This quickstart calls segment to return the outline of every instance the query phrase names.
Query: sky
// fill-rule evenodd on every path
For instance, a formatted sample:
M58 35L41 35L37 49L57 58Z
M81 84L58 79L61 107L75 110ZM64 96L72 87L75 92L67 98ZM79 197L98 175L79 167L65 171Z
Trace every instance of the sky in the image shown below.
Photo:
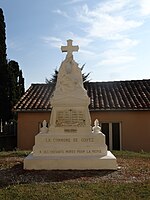
M90 81L108 81L129 80L150 79L150 0L0 0L0 6L3 10L6 26L7 60L16 60L22 70L25 81L25 86L27 90L32 83L45 83L45 78L50 79L55 69L59 69L61 63L64 59L67 53L62 53L60 47L65 46L68 39L73 39L73 45L79 45L79 51L74 53L74 58L80 67L85 64L84 73L90 73Z

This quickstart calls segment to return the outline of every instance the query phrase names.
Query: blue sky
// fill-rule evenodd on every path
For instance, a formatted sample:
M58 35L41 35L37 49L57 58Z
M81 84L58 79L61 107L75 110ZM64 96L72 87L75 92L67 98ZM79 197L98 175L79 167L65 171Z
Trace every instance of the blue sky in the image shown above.
M50 78L56 68L58 69L61 63L65 57L65 53L61 53L60 46L62 45L66 45L66 39L72 39L74 45L79 45L79 51L74 53L74 57L81 67L85 63L84 72L91 72L90 77L91 81L105 81L126 80L145 79L150 78L150 0L64 0L0 0L0 6L3 10L6 24L7 48L7 55L8 59L17 61L23 71L26 89L33 83L44 83L46 78Z

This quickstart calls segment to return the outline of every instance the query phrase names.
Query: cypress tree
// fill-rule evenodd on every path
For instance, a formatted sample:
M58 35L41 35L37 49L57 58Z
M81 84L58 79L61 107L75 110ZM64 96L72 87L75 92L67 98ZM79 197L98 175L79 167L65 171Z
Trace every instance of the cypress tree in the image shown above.
M6 37L5 28L6 26L4 20L3 10L0 7L0 119L6 120L8 119L9 111L8 105L9 105L8 89L7 84L8 76L7 69L6 46L6 42L5 44Z
M18 63L12 60L7 63L6 44L5 39L6 41L5 26L4 17L2 9L0 7L0 119L2 119L4 121L8 121L13 118L12 108L17 102L24 93L24 79L22 75L22 71L19 68L19 67Z
M4 20L3 10L0 8L0 67L2 67L2 65L6 65L7 63L7 61L6 56L7 58L6 51L6 42L5 44L6 37L5 28L6 26Z
M22 70L19 70L19 76L18 89L19 93L18 94L19 98L24 94L25 90L24 83L24 79L22 74Z
M24 93L24 79L22 75L22 70L19 69L19 66L17 62L12 60L8 63L8 89L9 99L9 103L10 111L17 102L21 97Z

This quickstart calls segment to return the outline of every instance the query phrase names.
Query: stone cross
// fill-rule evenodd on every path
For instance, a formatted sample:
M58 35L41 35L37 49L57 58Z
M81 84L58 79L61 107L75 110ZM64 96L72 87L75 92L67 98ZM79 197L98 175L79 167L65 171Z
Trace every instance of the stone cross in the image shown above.
M72 44L73 40L69 39L68 41L67 39L67 46L61 46L61 51L63 52L67 52L67 57L73 56L72 55L73 50L74 51L78 51L79 50L79 46L72 46Z

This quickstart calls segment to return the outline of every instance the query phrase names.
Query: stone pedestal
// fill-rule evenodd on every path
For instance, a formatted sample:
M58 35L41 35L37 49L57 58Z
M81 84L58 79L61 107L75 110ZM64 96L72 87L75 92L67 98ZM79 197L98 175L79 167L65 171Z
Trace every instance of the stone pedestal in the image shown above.
M24 161L24 169L42 169L61 170L74 169L78 170L91 169L105 169L116 170L117 166L116 159L110 151L107 151L107 147L105 143L105 135L101 133L95 134L91 132L90 134L69 133L67 134L62 133L60 134L40 133L35 136L35 146L33 147L33 151Z
M62 63L59 70L56 87L52 98L51 99L52 110L49 124L48 128L45 120L43 121L43 125L39 134L35 136L35 144L33 148L33 152L24 160L24 169L30 169L62 170L66 170L73 169L71 170L100 169L105 169L116 170L117 166L116 159L110 151L107 151L107 147L105 143L105 135L101 131L98 120L95 120L94 127L91 127L91 120L89 111L88 107L90 103L90 100L83 86L82 76L81 71L77 63L73 59L71 47L72 42L69 39L68 44L68 53L65 60ZM74 48L77 50L78 48Z
M33 154L28 155L24 162L24 169L33 170L31 169L38 170L43 170L41 169L48 170L116 170L117 168L116 159L113 154L109 151L106 152L108 153L104 156L60 156L33 156Z

